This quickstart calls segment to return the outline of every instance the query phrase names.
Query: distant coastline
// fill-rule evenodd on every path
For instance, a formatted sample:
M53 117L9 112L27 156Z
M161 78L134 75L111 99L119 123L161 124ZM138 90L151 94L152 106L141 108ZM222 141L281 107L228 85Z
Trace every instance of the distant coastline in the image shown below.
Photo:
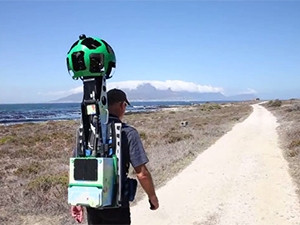
M48 121L63 120L71 120L80 119L81 114L79 102L74 103L36 103L4 104L0 104L0 125L7 125L25 123L32 123ZM198 104L203 104L208 102L206 101L132 101L131 104L133 106L128 106L127 111L128 113L147 112L156 111L163 108L167 108L181 106L186 106ZM232 102L234 101L209 101L215 103L221 103Z

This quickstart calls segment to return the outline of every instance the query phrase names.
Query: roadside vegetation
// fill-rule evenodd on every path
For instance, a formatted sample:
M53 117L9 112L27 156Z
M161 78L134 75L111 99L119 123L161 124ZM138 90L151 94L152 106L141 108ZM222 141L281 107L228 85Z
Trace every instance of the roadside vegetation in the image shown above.
M53 122L24 124L5 126L0 126L0 224L76 224L70 216L70 208L67 202L68 168L69 157L75 145L75 131L79 125L79 121L57 121ZM158 188L164 184L192 161L199 154L232 128L234 124L245 119L251 112L250 102L245 103L208 104L163 109L157 112L129 114L125 115L124 121L132 125L139 131L150 161L148 166L153 176L155 184ZM136 201L142 197L142 192L138 191ZM296 147L298 143L293 143ZM131 175L134 175L132 170Z
M274 114L277 118L280 125L278 129L281 145L283 152L284 156L289 163L290 171L295 183L296 183L298 188L297 192L300 202L300 99L296 99L286 100L282 101L277 99L277 100L267 102L263 105Z

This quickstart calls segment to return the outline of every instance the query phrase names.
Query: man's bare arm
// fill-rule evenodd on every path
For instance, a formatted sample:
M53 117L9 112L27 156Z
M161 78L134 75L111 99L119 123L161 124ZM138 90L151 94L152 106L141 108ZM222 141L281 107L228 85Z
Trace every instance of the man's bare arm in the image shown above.
M154 210L158 209L159 208L159 204L158 199L156 195L154 186L151 174L148 170L145 164L142 165L134 168L136 172L137 178L139 181L142 187L147 194L150 202L152 205L151 209Z

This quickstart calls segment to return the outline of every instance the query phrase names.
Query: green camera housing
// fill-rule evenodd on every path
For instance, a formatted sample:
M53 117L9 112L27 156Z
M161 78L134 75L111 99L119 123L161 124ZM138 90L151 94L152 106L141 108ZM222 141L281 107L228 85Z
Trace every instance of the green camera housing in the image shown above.
M80 157L76 158L70 158L69 184L68 191L68 203L72 205L82 205L97 208L107 207L115 205L115 197L117 180L116 165L116 158L106 158L84 157Z

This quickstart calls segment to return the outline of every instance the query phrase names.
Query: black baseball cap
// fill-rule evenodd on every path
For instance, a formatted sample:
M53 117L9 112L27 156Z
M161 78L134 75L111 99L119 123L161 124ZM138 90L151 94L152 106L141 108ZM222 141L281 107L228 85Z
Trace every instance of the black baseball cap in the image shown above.
M126 102L129 106L130 104L125 93L125 92L121 91L123 90L118 89L114 88L116 89L112 89L107 92L108 105L111 105L118 102Z

